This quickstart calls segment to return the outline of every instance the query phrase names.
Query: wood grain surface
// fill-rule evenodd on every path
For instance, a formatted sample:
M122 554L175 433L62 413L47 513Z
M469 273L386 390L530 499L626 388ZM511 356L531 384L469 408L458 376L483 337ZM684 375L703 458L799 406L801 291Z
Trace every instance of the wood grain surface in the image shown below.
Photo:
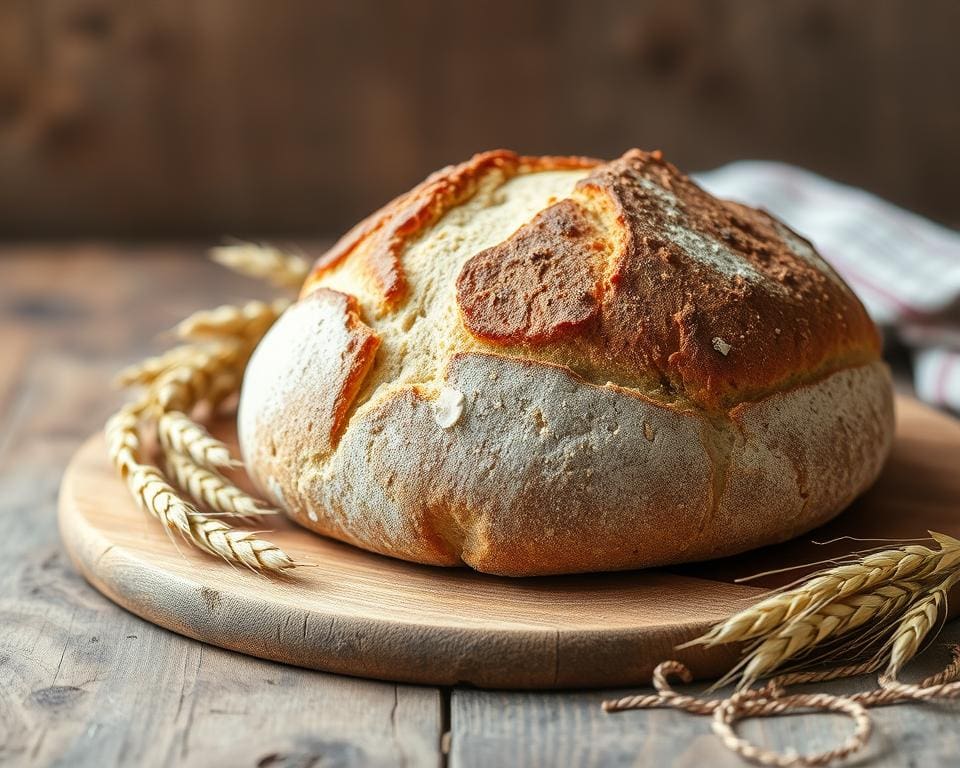
M421 566L377 555L324 538L283 519L270 519L268 537L296 560L312 565L272 579L235 567L172 541L159 523L143 516L108 461L104 438L98 434L86 442L68 466L60 494L60 528L66 549L89 581L128 610L183 634L234 650L302 666L369 677L421 683L509 688L563 688L648 682L653 668L680 643L697 635L762 594L762 589L658 571L525 579L488 576L468 569ZM693 648L682 657L700 676L714 675L730 665L734 657L729 648L708 654ZM212 433L229 441L222 423Z
M705 720L670 711L636 711L607 716L596 705L609 691L514 692L397 685L295 668L223 650L174 634L119 608L88 585L66 558L56 527L56 501L63 468L85 438L101 426L121 397L107 385L117 368L169 343L161 334L191 310L264 294L258 284L234 277L201 260L202 247L195 245L117 245L106 243L0 246L0 523L0 766L304 766L334 765L663 766L738 765L715 741ZM957 765L958 705L903 705L872 712L878 727L865 757L852 763L864 766ZM746 721L740 729L763 745L811 749L836 744L850 732L849 722L836 716L811 715ZM908 679L918 679L942 666L945 656L940 641L906 670ZM937 450L919 465L934 485L949 460ZM872 685L868 679L818 686L817 690L836 691ZM960 642L960 623L950 622L941 641ZM925 490L920 503L939 509ZM942 468L929 473L929 461Z
M56 496L65 464L85 435L100 426L119 398L108 384L118 366L165 342L157 336L191 308L257 294L257 285L200 262L201 248L162 246L123 248L100 245L0 248L0 522L0 746L0 765L119 766L184 766L435 765L441 762L440 738L445 710L441 691L308 672L224 651L170 633L121 610L92 590L67 560L56 529ZM169 292L167 301L155 301L157 288Z
M480 574L469 569L421 566L373 554L320 537L283 519L271 519L268 538L298 561L312 564L281 578L268 578L230 565L172 540L160 524L143 516L108 461L103 434L91 436L71 461L61 487L59 523L64 544L77 566L99 590L129 610L160 625L208 643L270 659L333 672L416 683L522 689L590 687L647 683L656 664L668 657L679 658L699 677L714 677L732 665L734 648L673 650L756 599L763 589L734 583L734 577L821 560L825 554L809 542L846 535L882 538L923 536L929 529L960 535L960 472L960 424L908 398L899 398L896 448L879 484L846 515L812 534L764 551L681 568L517 580ZM233 423L227 419L211 425L212 433L236 447ZM842 541L831 547L831 555L864 547L859 541ZM796 578L793 571L766 579L775 585Z
M960 59L955 52L960 6L955 0L669 0L487 0L480 2L409 0L400 3L226 0L0 0L0 231L19 238L113 234L120 236L337 233L444 165L500 145L533 154L572 153L614 158L630 147L659 148L686 170L702 170L745 156L799 163L955 225L960 221L955 182L960 162L960 99L955 98Z

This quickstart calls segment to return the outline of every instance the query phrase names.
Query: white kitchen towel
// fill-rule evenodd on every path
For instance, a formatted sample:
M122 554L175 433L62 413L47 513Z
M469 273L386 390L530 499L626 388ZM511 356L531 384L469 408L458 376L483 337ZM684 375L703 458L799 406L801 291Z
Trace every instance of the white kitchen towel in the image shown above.
M813 242L823 257L845 278L886 334L893 334L913 351L915 391L925 401L960 412L960 234L906 211L860 189L842 185L796 167L774 162L740 161L695 177L712 194L766 209Z

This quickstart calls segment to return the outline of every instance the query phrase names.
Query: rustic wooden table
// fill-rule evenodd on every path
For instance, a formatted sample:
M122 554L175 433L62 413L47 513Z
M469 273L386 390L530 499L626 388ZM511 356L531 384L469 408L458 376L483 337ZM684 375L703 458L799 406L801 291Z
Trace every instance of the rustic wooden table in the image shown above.
M55 525L56 496L63 466L82 439L98 428L122 397L108 386L116 369L165 344L160 334L192 309L264 294L261 287L204 261L199 247L88 245L6 246L0 250L0 567L0 764L91 766L130 765L263 766L378 765L739 765L711 735L707 720L668 710L604 714L598 705L611 691L514 692L418 687L336 676L280 665L211 647L158 628L118 608L86 584L64 556ZM960 710L954 705L900 705L873 711L878 730L858 765L960 765ZM769 747L821 750L846 738L851 723L837 716L806 715L745 722L741 732ZM911 668L910 676L929 673L943 664L945 655L939 643ZM827 689L844 692L871 684L864 680L838 682ZM941 638L960 642L960 622L951 623Z

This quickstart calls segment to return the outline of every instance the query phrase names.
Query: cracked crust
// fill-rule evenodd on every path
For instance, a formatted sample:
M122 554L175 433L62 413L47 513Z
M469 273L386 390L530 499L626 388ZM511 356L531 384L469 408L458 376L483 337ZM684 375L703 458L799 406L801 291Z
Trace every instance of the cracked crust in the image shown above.
M476 155L467 162L438 170L409 192L398 197L354 227L318 260L303 286L302 295L308 295L325 275L352 254L363 264L379 295L382 309L388 310L403 302L407 298L408 282L400 259L405 246L422 231L434 223L448 210L472 196L476 191L478 181L492 172L499 172L505 179L522 172L590 168L600 161L583 157L525 157L506 150L496 150Z
M489 153L438 173L352 230L316 267L298 302L268 333L248 365L240 405L240 445L254 481L298 522L313 530L388 555L435 565L465 564L490 573L524 575L635 568L727 555L790 538L831 518L874 480L889 450L893 431L891 388L874 329L854 296L803 240L764 213L710 198L657 155L633 151L614 163Z
M575 200L558 201L507 241L470 259L459 278L458 298L467 328L485 341L541 347L554 343L553 353L577 370L589 370L615 381L658 381L667 393L677 393L705 408L724 409L847 366L866 363L879 357L880 337L859 301L804 240L764 212L711 197L658 154L633 150L617 160L598 167L576 185ZM534 293L538 297L521 323L507 311L522 296ZM555 261L565 266L565 273L541 268ZM498 270L484 268L492 262L502 263ZM473 279L480 269L485 280Z
M245 378L245 400L258 403L256 410L241 408L239 423L240 434L264 436L250 454L255 464L265 461L274 463L299 462L304 455L325 455L332 451L346 424L346 417L374 359L380 342L375 333L359 319L353 297L325 288L316 291L285 313L285 322L276 327L272 344L259 346L250 365L261 374ZM291 347L296 347L297 355L288 354Z

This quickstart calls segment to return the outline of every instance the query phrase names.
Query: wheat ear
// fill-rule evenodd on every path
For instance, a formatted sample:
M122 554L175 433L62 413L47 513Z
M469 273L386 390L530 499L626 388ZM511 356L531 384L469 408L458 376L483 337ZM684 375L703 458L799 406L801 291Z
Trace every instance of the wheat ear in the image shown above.
M224 305L211 310L203 310L196 312L179 323L176 328L177 335L184 340L205 340L211 337L238 337L242 339L260 338L269 326L290 306L289 299L278 299L270 303L255 301L248 302L242 306Z
M710 701L671 690L667 675L676 675L688 683L692 677L688 668L676 661L665 661L656 667L652 678L658 694L631 696L602 703L605 711L670 706L698 714L713 714L713 729L729 749L752 762L772 766L824 765L862 748L870 731L865 707L891 703L905 699L920 700L960 697L956 648L952 665L917 685L898 683L897 674L937 630L951 588L960 582L960 540L940 533L930 532L939 550L911 545L872 553L861 553L857 559L818 573L805 582L775 594L717 626L689 645L744 641L748 646L740 662L713 687L720 686L740 675L738 689L730 698ZM855 719L858 728L853 738L837 749L799 757L793 750L782 753L762 749L734 734L732 726L737 719L783 713L802 707L845 712ZM859 675L881 669L886 659L887 668L876 690L841 697L822 694L785 694L784 685ZM790 661L793 671L776 676L761 688L750 688L753 681L783 668ZM810 671L804 668L828 660L841 660L841 666ZM868 649L880 648L864 662Z
M960 540L942 534L930 533L940 548L912 545L859 555L857 559L818 573L796 586L777 593L714 627L703 636L682 646L746 642L747 647L741 660L718 684L729 682L739 675L739 688L747 687L757 679L785 668L800 670L827 659L848 661L862 656L872 647L881 647L872 660L878 668L894 647L890 632L904 621L904 634L896 648L904 663L915 653L920 641L912 642L936 598L936 590L960 573ZM920 607L928 596L930 601L925 610Z
M205 397L217 377L227 372L237 372L243 368L252 350L252 344L230 339L196 348L191 357L165 371L151 383L149 395L151 400L161 412L174 411L188 413Z
M217 514L246 521L274 511L230 482L217 470L237 465L226 446L188 415L202 402L213 410L238 390L246 363L257 342L290 303L285 299L269 303L253 301L238 307L224 306L190 316L177 327L178 336L190 342L124 370L119 376L120 384L146 386L146 396L136 404L125 407L108 422L106 430L110 456L140 507L160 520L168 531L178 531L189 543L232 562L262 571L280 571L295 565L289 557L272 544L201 513L168 481L168 476L198 504ZM148 421L155 427L165 458L167 476L156 467L140 461L140 421ZM288 278L297 269L305 273L306 267L295 258L282 261Z
M956 571L945 578L922 597L915 601L901 619L888 642L889 652L889 661L885 675L894 679L903 667L917 654L925 639L936 626L946 607L948 591L960 580L960 571Z
M902 581L881 585L873 591L845 596L825 604L817 611L798 615L770 633L748 653L740 677L739 687L743 688L781 668L789 660L794 659L822 644L872 622L880 621L903 610L923 587L922 582ZM738 670L736 666L719 684L729 682Z
M244 275L264 279L278 287L297 289L302 285L309 271L309 263L300 256L289 254L271 246L248 243L240 243L235 245L223 246L211 250L211 255L214 261Z
M115 378L116 385L123 387L148 385L154 382L159 376L184 363L197 354L197 346L190 344L185 344L173 348L159 355L147 358L120 371Z
M187 456L176 453L167 453L166 458L166 473L182 491L189 494L196 503L213 512L223 515L242 518L257 519L262 515L276 514L277 510L266 507L263 502L243 491L220 474L196 463Z
M126 406L108 421L105 429L110 456L138 504L143 510L157 518L170 531L174 531L196 546L227 561L260 571L279 572L296 566L293 560L276 546L247 532L235 530L221 521L212 519L201 514L189 503L182 499L168 482L158 468L140 461L139 414L143 406Z
M228 448L223 442L215 438L202 426L180 411L170 411L162 414L157 421L157 433L159 441L168 454L187 456L196 465L214 471L219 468L236 466L238 462L232 457Z
M240 306L225 305L212 310L198 311L177 325L177 335L182 339L201 343L184 344L125 368L115 378L119 386L152 385L161 377L182 368L195 369L199 367L211 375L227 370L232 374L231 383L235 388L239 383L238 372L242 372L245 356L290 303L288 299L278 299L270 303L252 301Z
M938 551L917 544L868 554L856 562L844 564L819 572L797 587L774 594L716 626L703 636L685 644L710 646L753 639L765 636L798 615L815 612L827 603L856 594L868 592L874 587L886 582L917 581L941 570L952 568L960 564L960 541L937 534L941 547Z

